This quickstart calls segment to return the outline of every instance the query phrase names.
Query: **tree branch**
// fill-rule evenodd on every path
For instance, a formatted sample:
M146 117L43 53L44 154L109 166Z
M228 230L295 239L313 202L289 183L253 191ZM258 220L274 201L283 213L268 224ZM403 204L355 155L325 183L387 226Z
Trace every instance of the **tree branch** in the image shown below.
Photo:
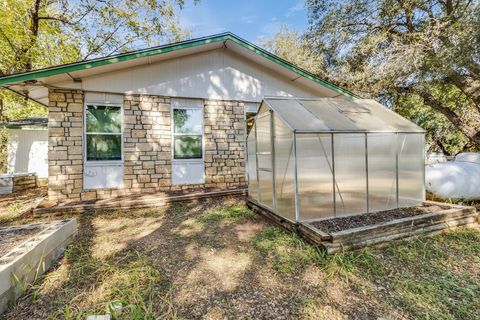
M443 115L478 148L480 148L480 131L478 131L474 128L464 122L454 111L447 107L443 105L443 103L435 98L432 94L424 90L418 89L411 87L399 87L395 88L398 93L414 94L420 96L423 100L424 104L439 112Z
M101 43L97 44L93 49L84 56L83 60L85 60L90 56L95 53L97 53L99 49L109 41L120 28L121 27L123 23L121 21L115 28L115 29L106 36Z
M14 52L17 52L17 49L12 42L7 36L4 31L0 28L0 33L2 36L7 42L11 48Z
M72 25L73 25L73 23L64 18L60 17L46 16L40 16L39 15L38 20L52 20L61 22L65 24Z

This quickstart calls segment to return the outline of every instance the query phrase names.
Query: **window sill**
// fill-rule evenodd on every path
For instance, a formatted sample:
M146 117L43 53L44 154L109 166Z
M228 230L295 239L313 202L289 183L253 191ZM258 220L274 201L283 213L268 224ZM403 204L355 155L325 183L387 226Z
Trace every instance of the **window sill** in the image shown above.
M101 166L118 165L123 165L125 161L121 160L112 160L110 161L85 161L84 165L87 167L90 166Z
M194 158L190 159L174 159L173 158L172 163L203 163L204 161L204 159L197 159Z

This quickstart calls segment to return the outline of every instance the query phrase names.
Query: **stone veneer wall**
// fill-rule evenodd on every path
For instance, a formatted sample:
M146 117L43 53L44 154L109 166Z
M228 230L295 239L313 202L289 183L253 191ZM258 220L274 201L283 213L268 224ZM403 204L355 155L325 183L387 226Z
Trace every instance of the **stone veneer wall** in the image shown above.
M49 101L48 124L49 137L48 148L48 168L49 172L48 187L49 198L52 200L80 200L80 195L82 191L83 177L82 139L83 107L83 91L61 90L56 89L54 90L49 90Z
M171 115L170 98L147 95L124 95L124 184L122 188L89 190L83 190L82 129L83 95L82 91L49 90L49 198L53 200L92 200L132 194L149 193L164 191L195 190L207 188L222 189L232 189L245 186L245 170L244 137L245 133L244 104L236 101L208 100L204 101L205 184L195 185L171 185L172 164Z
M165 98L156 96L138 95L125 95L124 100L124 187L130 193L165 191L169 191L171 168L171 137L170 98Z
M205 186L210 187L224 189L231 189L246 185L245 174L245 131L246 127L245 120L244 105L242 102L230 101L206 100L204 108L205 158Z

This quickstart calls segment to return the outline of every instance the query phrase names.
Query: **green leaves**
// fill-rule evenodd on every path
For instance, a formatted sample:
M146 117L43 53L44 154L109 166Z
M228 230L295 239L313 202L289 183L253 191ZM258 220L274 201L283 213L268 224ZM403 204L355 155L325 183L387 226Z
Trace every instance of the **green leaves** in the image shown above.
M86 59L97 56L107 55L131 49L149 46L180 37L185 38L189 34L177 26L177 12L183 7L183 0L169 2L162 0L119 0L105 1L83 0L78 1L66 0L55 0L46 2L39 0L5 0L0 9L0 72L6 74L18 72Z
M463 0L456 1L454 5L449 1L414 0L410 1L380 1L350 0L341 2L328 0L310 0L306 2L310 13L310 29L305 35L312 51L328 62L325 71L333 82L346 86L361 96L377 98L424 127L428 132L429 142L434 146L440 139L452 153L460 151L466 146L480 149L480 91L480 3ZM434 124L437 120L442 124L441 128Z
M158 44L165 41L185 39L190 33L177 25L177 13L183 6L184 0L167 1L163 0L113 0L109 1L85 0L54 0L50 1L34 0L3 0L0 9L0 75L22 72L117 53ZM0 100L4 101L4 108L0 117L8 120L33 116L46 115L46 109L38 104L29 102L11 93L0 90Z

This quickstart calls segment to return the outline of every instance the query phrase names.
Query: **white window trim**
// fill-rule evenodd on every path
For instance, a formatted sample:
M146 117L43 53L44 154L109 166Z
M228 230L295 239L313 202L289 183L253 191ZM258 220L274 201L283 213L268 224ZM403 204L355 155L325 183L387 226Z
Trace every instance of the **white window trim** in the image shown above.
M171 121L171 158L172 174L171 181L172 185L201 185L205 183L205 118L204 101L195 99L172 99L170 111ZM180 109L201 110L202 128L201 132L202 138L201 137L202 145L202 158L192 159L174 159L174 141L175 135L174 118L173 114L175 109ZM186 166L186 168L191 168L190 165L201 165L202 169L202 177L201 181L188 181L184 182L176 181L174 183L174 176L173 171L175 170L175 166Z
M123 104L119 103L111 103L89 102L85 102L84 104L82 136L83 141L83 160L85 165L116 165L124 163L124 111ZM121 139L121 160L104 160L106 161L98 160L87 160L87 141L86 122L87 106L105 106L120 107L121 117L120 115L121 133L120 131ZM94 134L111 135L120 135L117 133L90 132Z
M171 155L172 163L203 163L205 158L205 140L204 123L205 123L203 103L202 106L173 106L172 104L171 111L171 147L172 145L171 151ZM175 159L174 154L174 140L175 136L188 135L201 135L199 134L179 133L175 133L174 114L174 109L195 110L200 110L202 115L202 130L201 134L202 150L202 158L182 159Z

